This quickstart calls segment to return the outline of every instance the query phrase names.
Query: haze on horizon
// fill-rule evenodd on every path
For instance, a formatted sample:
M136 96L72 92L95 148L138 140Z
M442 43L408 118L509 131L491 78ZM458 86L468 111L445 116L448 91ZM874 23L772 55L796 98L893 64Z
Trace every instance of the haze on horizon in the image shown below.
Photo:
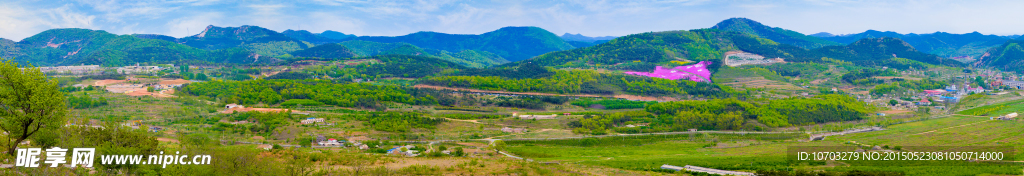
M781 2L764 1L656 0L632 1L628 2L607 0L513 1L418 0L401 2L370 0L316 0L305 2L275 1L248 1L244 3L214 0L140 1L105 0L62 0L57 2L2 0L0 7L0 37L17 41L46 30L56 28L82 28L107 31L116 34L158 34L181 37L197 34L209 25L228 27L254 25L278 31L290 29L306 30L317 33L329 30L362 36L398 36L420 31L430 31L458 34L477 34L492 31L505 26L537 26L557 34L578 33L588 36L620 36L643 32L708 28L723 20L734 17L743 17L758 21L766 25L788 29L807 34L822 32L837 34L859 33L867 30L892 31L903 33L931 33L935 32L968 33L976 31L985 34L1008 35L1024 33L1017 30L1024 28L1024 21L1007 19L1023 15L1024 1L983 0L970 2L949 0L923 1L798 0Z

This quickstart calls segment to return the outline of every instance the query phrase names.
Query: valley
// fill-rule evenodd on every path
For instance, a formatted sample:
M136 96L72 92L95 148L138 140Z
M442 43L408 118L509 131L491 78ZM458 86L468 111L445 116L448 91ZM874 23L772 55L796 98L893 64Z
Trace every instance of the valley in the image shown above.
M91 147L106 155L154 155L162 152L212 155L212 165L167 165L98 164L93 167L13 167L14 155L0 155L2 174L20 175L707 175L703 172L667 169L663 165L700 167L765 175L807 174L830 175L1010 175L1021 173L1024 145L1024 122L1015 114L1024 112L1024 92L1015 86L1021 78L1018 40L975 34L929 33L950 38L943 47L919 38L923 35L873 32L851 35L808 35L742 18L731 18L709 28L638 33L619 37L591 37L567 33L560 36L538 27L506 27L480 34L415 33L398 36L359 36L333 31L314 33L303 30L276 31L256 26L220 27L210 25L198 34L180 38L158 35L118 35L90 29L51 29L17 42L0 43L0 96L4 109L34 109L15 103L23 92L52 92L47 99L63 113L45 124L37 134L24 136L25 142L6 141L13 148ZM801 147L841 147L850 151L933 152L932 146L948 152L984 146L1015 149L1002 161L897 162L851 161L791 161L791 153ZM21 132L11 131L1 136L16 140ZM950 57L968 54L977 60ZM3 113L6 118L28 113ZM18 123L2 122L2 128Z

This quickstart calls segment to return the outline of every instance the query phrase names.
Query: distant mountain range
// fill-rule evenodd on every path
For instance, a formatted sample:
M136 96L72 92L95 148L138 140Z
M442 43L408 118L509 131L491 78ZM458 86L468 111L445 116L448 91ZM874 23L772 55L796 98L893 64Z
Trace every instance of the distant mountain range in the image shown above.
M1021 71L1024 64L1015 52L1024 52L1020 47L1021 36L984 35L979 33L953 34L940 32L929 34L903 34L870 30L857 34L837 35L826 33L807 35L777 27L771 27L746 18L732 18L723 21L708 29L656 32L633 34L621 37L592 37L567 33L559 36L538 27L506 27L478 35L420 32L399 36L359 36L333 31L317 33L301 30L287 30L279 32L256 26L225 27L209 26L198 34L181 38L151 34L117 35L98 30L80 29L51 29L19 41L0 39L0 57L41 66L91 64L117 66L138 63L166 63L189 62L214 63L273 63L293 59L311 58L338 59L384 55L404 55L434 58L468 67L486 67L513 62L532 62L539 65L561 67L598 67L617 70L647 70L656 65L673 65L674 61L684 62L721 59L723 52L739 50L771 57L778 57L795 62L827 62L842 61L862 65L875 65L901 68L918 67L923 64L960 66L964 64L943 57L972 56L980 60L971 64Z
M540 28L534 27L505 27L494 31L476 35L449 34L433 32L419 32L407 35L393 37L371 36L362 36L349 39L385 43L408 43L422 48L442 50L450 52L460 52L463 50L471 50L484 51L496 54L510 61L518 61L528 59L535 56L554 51L566 50L576 48L563 40L556 35Z
M977 32L962 34L954 34L942 32L938 32L930 34L902 34L890 31L885 32L874 30L869 30L862 33L843 35L834 35L826 33L822 33L814 34L819 38L830 41L847 44L866 38L876 38L887 37L898 38L906 42L918 50L927 53L934 54L945 57L969 56L976 57L980 56L988 49L999 45L1013 38L1005 36L989 35L984 35Z
M578 41L589 42L593 42L601 40L611 40L618 37L611 36L595 37L590 37L582 35L578 33L576 34L565 33L559 37L563 39L563 40L570 41Z
M331 31L316 34L301 30L287 30L282 33L256 26L220 27L210 25L198 34L181 38L152 34L114 35L103 31L83 29L52 29L17 42L0 38L0 58L17 58L16 61L31 63L42 66L59 65L100 64L113 66L140 63L162 63L186 61L195 61L215 63L237 63L276 62L293 54L308 55L313 52L322 57L365 56L396 54L420 55L438 58L472 67L483 67L506 63L510 60L523 60L548 52L577 48L552 33L537 27L508 27L478 35L447 34L432 32L420 32L402 36L391 37L377 36L358 36ZM325 54L319 49L320 53L311 51L296 53L316 46L336 42L353 53ZM329 46L331 50L340 50L335 46Z

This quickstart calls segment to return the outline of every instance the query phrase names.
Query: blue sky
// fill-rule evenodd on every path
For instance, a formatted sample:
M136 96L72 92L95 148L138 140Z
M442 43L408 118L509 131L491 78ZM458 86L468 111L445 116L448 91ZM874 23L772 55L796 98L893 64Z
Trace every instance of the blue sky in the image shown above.
M328 30L363 36L397 36L419 31L430 31L461 34L479 34L507 26L537 26L558 34L569 32L592 36L618 36L651 31L684 30L710 27L722 20L733 17L746 17L771 26L784 28L807 34L826 32L837 34L859 33L869 29L907 33L930 33L938 31L954 33L967 33L976 31L986 34L1008 35L1024 33L1024 20L1015 19L1024 15L1024 1L996 1L992 0L960 1L931 0L913 1L802 0L785 1L701 0L596 0L592 1L578 0L547 1L485 0L471 1L449 0L406 0L400 1L348 0L269 1L255 0L237 1L215 0L129 1L111 0L0 0L0 37L17 41L48 29L57 28L84 28L102 30L117 34L159 34L181 37L198 33L208 25L223 26L255 25L278 31L289 29L301 29L317 33Z

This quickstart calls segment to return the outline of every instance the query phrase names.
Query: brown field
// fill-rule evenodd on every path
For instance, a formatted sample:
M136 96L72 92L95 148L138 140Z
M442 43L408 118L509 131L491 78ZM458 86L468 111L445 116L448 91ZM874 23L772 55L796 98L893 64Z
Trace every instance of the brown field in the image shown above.
M94 83L93 82L93 86L103 86L115 84L126 82L126 80L114 80L109 79L105 80L99 80Z
M735 82L721 83L725 85L737 88L743 87L754 88L771 88L776 89L797 90L804 89L793 85L792 84L769 80L759 77L745 77L741 78L735 78Z
M904 110L888 110L884 111L879 111L880 113L891 114L897 114L913 112L914 111Z
M158 84L165 85L173 85L180 84L191 83L191 81L182 79L163 79L165 80L161 80Z

